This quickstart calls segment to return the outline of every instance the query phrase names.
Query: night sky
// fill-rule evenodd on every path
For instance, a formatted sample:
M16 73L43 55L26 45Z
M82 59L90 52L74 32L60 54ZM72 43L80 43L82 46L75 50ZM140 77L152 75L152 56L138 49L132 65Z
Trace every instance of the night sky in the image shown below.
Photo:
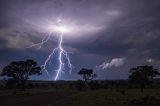
M69 52L71 52L74 54L69 54L74 68L70 74L66 66L65 74L61 75L60 79L71 80L75 79L79 79L81 77L76 73L82 68L89 68L93 69L98 76L97 79L126 79L128 76L128 72L130 68L140 65L152 65L156 68L159 68L160 64L160 12L160 0L0 0L0 70L12 61L24 60L29 59L33 59L38 62L39 65L42 65L47 57L51 52L57 45L58 38L54 34L49 41L42 46L42 49L38 50L35 48L27 48L31 45L35 43L39 43L44 35L49 32L47 27L56 23L57 19L61 19L64 25L72 27L74 29L71 32L64 34L63 45L64 49ZM32 76L31 79L48 79L48 77L44 74L38 77L36 76ZM53 56L54 61L50 68L56 66L56 60L57 56ZM50 70L50 76L56 76L52 69L52 73Z

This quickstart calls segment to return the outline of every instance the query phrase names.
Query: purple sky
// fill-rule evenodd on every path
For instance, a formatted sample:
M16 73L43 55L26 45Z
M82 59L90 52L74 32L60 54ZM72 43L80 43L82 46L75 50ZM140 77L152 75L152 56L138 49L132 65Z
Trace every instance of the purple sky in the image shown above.
M45 33L49 33L48 29L47 31L48 26L55 24L60 17L64 24L73 28L73 31L64 35L64 41L63 45L64 49L70 52L74 52L70 55L72 63L75 67L72 72L72 74L68 74L67 67L65 71L67 73L62 75L60 79L77 79L81 78L76 73L82 68L93 68L98 75L97 79L123 79L127 78L129 69L138 65L147 65L145 64L153 65L157 68L159 68L160 60L160 42L160 16L159 12L160 8L160 1L158 0L150 1L152 0L1 0L0 3L0 69L1 69L12 61L20 60L33 59L37 61L41 66L46 58L50 53L57 45L57 37L53 34L52 38L44 45L43 45L41 51L34 48L26 48L32 44L40 42ZM41 75L43 76L37 77L33 76L32 79L47 79L46 75Z

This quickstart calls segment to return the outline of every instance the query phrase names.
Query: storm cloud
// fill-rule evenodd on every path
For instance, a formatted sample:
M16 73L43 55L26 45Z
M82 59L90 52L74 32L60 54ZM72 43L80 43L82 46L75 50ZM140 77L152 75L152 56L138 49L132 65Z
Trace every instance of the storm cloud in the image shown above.
M64 40L63 44L64 48L68 51L73 52L70 56L75 67L71 75L62 75L61 79L78 79L77 71L84 67L93 68L98 65L103 63L106 59L111 60L117 57L125 57L126 59L124 63L121 61L123 65L121 67L117 67L103 68L107 71L101 72L103 73L98 72L98 79L112 79L127 78L128 72L130 68L139 65L152 64L159 69L160 57L160 42L160 18L159 9L160 1L158 0L150 1L152 0L0 0L0 15L1 13L0 22L0 57L1 69L11 61L24 59L31 58L35 59L40 65L43 63L47 56L57 44L57 38L54 34L48 43L44 45L41 50L37 50L34 48L27 49L30 45L35 43L39 43L44 35L48 32L48 26L55 24L57 19L62 19L64 24L73 27L74 30L70 33L68 33L64 36ZM155 61L153 62L148 62L149 58ZM104 65L106 67L106 61ZM116 64L111 66L117 66Z

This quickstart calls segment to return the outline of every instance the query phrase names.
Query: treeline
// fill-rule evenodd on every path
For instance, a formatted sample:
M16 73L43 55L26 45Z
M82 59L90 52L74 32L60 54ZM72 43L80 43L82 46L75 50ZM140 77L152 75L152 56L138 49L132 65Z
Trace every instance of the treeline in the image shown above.
M108 89L113 90L111 89L116 89L117 91L121 89L128 89L137 88L142 89L138 86L136 86L132 84L127 80L93 80L89 82L86 84L82 81L84 80L70 81L36 81L31 80L27 81L27 83L25 87L27 89L37 88L44 89L51 89L49 88L58 89L70 89L82 91L89 90L104 89ZM15 88L14 83L13 83L8 80L7 81L1 80L0 83L0 89L13 89L17 88L21 89L21 87L16 87ZM145 86L145 89L159 89L160 87L160 79L154 79L152 84L148 85Z
M83 77L81 78L83 79L76 81L31 81L29 80L29 76L34 75L41 75L41 67L37 66L37 63L33 60L28 60L24 61L15 61L10 63L9 65L5 66L0 74L2 76L6 78L2 81L4 83L0 83L1 88L7 89L11 89L16 88L25 90L27 88L35 88L33 87L41 88L45 88L50 87L59 89L60 88L65 88L81 90L92 89L92 90L97 89L111 89L116 88L117 90L122 87L129 88L139 88L143 91L144 88L160 88L159 86L160 84L160 80L156 78L158 78L160 74L158 69L156 69L152 66L145 65L143 66L138 66L130 69L128 79L126 80L105 80L101 81L99 80L95 80L95 79L97 76L97 74L91 69L82 68L77 74Z

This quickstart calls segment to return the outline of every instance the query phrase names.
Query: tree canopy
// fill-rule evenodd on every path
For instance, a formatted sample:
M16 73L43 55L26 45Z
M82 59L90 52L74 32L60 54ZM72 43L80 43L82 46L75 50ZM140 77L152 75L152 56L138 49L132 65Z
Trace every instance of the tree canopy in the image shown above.
M4 67L0 75L3 76L5 76L14 80L19 84L25 84L26 80L28 79L30 75L40 75L41 73L41 67L37 66L37 63L33 60L28 60L24 61L16 61L12 62L8 65Z
M137 85L141 85L139 86L143 87L148 84L152 83L152 82L155 76L156 77L158 75L160 75L160 72L159 74L158 69L154 69L153 66L149 66L145 65L146 66L140 66L133 68L131 68L129 73L130 75L129 74L129 79L130 83L136 84Z
M94 74L92 69L87 69L83 68L77 73L82 76L83 76L83 78L85 82L89 80L91 80L97 76L98 75Z

